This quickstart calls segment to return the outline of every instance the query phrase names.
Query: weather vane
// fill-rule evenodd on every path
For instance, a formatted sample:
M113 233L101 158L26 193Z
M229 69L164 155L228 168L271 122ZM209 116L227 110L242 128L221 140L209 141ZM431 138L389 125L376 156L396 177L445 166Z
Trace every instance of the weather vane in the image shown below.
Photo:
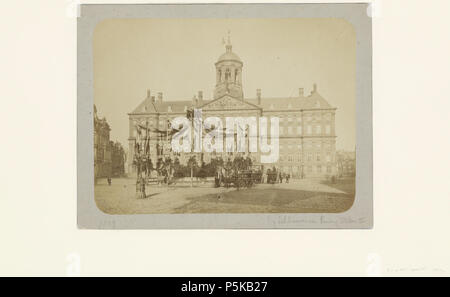
M222 37L222 44L225 45L231 45L231 32L229 29L227 32L227 44L224 37L223 39Z

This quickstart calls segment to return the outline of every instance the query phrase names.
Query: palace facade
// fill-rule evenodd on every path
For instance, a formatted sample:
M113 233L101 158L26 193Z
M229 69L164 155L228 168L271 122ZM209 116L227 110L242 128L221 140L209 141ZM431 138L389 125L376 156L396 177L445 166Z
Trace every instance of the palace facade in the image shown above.
M228 42L225 53L221 55L215 64L216 70L216 84L212 100L205 100L201 91L190 100L174 101L164 101L162 93L158 93L156 98L147 90L147 96L139 106L129 114L129 160L133 160L136 143L139 134L137 127L147 126L151 129L149 146L152 161L154 165L159 157L169 156L174 159L170 143L164 135L170 125L171 119L182 116L186 116L187 111L194 108L202 109L203 118L212 117L220 117L225 124L225 117L256 117L259 124L259 117L280 117L279 161L273 164L263 164L267 168L275 167L294 177L322 177L337 174L336 158L335 109L319 93L316 84L310 94L304 95L304 89L300 88L297 97L264 98L260 89L256 90L256 96L252 98L244 98L242 83L242 74L243 62L232 50L232 45ZM225 160L231 157L229 153L213 153L203 153L203 160L207 163L214 157L220 156ZM177 156L182 164L187 162L190 154L182 153ZM256 165L260 161L259 153L248 154ZM131 161L129 172L135 172Z

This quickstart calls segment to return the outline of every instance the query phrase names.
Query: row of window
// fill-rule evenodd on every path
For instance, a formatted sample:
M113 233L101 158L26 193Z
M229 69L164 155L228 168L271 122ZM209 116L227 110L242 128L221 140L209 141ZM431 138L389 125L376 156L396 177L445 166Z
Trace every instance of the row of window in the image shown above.
M324 118L327 122L332 120L332 115L329 113L323 115L321 114L307 114L303 116L304 121L306 122L315 121L315 122L320 121ZM297 115L273 115L273 114L269 116L278 116L280 120L280 123L285 123L300 122L302 121L302 117Z
M314 135L320 134L320 136L323 132L327 135L331 135L331 125L326 125L324 130L321 125L314 126L308 125L306 127L306 133L307 135L311 135L316 134ZM294 127L287 127L287 129L284 128L286 127L281 126L280 125L279 130L280 135L294 135L295 133L299 135L303 135L303 130L302 126L298 126L295 132L294 131Z
M294 122L292 118L283 119L285 118L280 118L280 129L284 127L283 125L287 125L290 124L295 126L295 122L301 123L301 119L299 118L295 121ZM147 121L149 126L153 126L157 123L161 126L163 126L167 124L167 119L165 118L160 118L158 122L158 120L153 118L154 119L148 119ZM317 128L315 129L321 129L321 125L315 125L313 126ZM331 124L328 120L326 127L330 127L332 125ZM140 124L145 125L146 120L142 120ZM314 125L309 125L306 127L311 127L311 131L313 130L312 126ZM220 118L222 117L220 116L216 116ZM137 124L137 121L135 121L135 124ZM297 127L301 129L301 126ZM210 115L213 116L215 115Z
M326 153L324 157L324 159L321 153L307 153L305 156L305 161L310 162L323 162L321 161L332 162L333 158L332 153ZM282 162L286 161L289 162L302 162L302 155L280 155L279 157L279 161Z
M280 127L279 130L279 134L282 135L301 135L303 134L303 130L301 126L300 126L296 128L296 133L294 133L294 131L293 127L287 127L287 129L284 129L284 127ZM306 134L309 135L322 135L323 130L321 126L317 126L313 127L309 125L306 128ZM327 125L324 130L326 136L327 135L331 135L331 126ZM167 123L168 122L162 121L159 122L159 127L164 129L166 127ZM153 127L153 123L149 121L148 125L149 127Z
M284 173L288 173L299 174L303 173L304 174L311 174L315 173L319 174L326 173L332 173L333 167L332 165L328 165L324 166L320 165L316 165L316 166L311 165L309 166L304 166L302 171L302 166L284 166L281 168Z
M333 148L333 145L329 143L323 143L320 142L316 143L306 143L302 146L304 150L312 150L310 149L316 150L320 150L323 148L330 150ZM280 151L284 151L285 149L289 151L292 150L299 150L303 149L301 144L295 144L295 142L292 143L283 144L279 144L279 149Z

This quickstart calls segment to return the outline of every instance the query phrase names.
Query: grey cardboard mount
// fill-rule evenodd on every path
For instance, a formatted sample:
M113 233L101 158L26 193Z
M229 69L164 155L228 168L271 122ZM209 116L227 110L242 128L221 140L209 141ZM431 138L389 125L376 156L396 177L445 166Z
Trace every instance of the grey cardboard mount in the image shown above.
M79 229L368 229L373 227L373 174L372 99L372 21L367 13L369 4L364 3L356 4L235 4L139 5L82 4L77 26L78 51L77 154L78 199L77 204L77 219ZM98 209L94 200L93 131L93 32L98 23L110 18L343 18L354 26L357 37L356 102L357 158L356 195L354 205L344 213L255 214L166 214L108 215Z

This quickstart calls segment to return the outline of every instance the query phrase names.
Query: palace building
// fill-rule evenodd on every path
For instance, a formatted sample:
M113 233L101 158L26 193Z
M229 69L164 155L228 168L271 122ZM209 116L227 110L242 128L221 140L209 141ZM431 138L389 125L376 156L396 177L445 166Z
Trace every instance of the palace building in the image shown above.
M202 110L203 118L212 117L221 118L224 124L226 117L279 117L280 121L279 134L279 160L273 164L264 164L266 169L274 166L294 177L322 177L337 174L336 158L335 109L320 94L315 83L311 94L305 95L303 87L299 89L298 97L263 98L261 89L257 89L253 98L244 97L242 83L243 62L232 50L232 46L229 40L225 53L221 55L215 64L216 70L216 84L212 100L205 100L202 90L190 100L174 101L167 101L163 99L163 93L158 93L156 98L147 90L147 96L139 106L129 114L129 160L133 160L136 143L138 136L138 126L146 126L151 129L149 146L152 162L156 165L156 160L161 157L173 155L170 142L163 131L168 131L170 120L182 116L186 116L187 111L194 108ZM224 160L230 157L230 153L213 153L203 153L203 160L207 163L214 157L221 156ZM182 152L178 157L181 163L186 163L190 155ZM259 161L259 153L251 153L250 156L257 165ZM136 170L130 162L129 173Z

